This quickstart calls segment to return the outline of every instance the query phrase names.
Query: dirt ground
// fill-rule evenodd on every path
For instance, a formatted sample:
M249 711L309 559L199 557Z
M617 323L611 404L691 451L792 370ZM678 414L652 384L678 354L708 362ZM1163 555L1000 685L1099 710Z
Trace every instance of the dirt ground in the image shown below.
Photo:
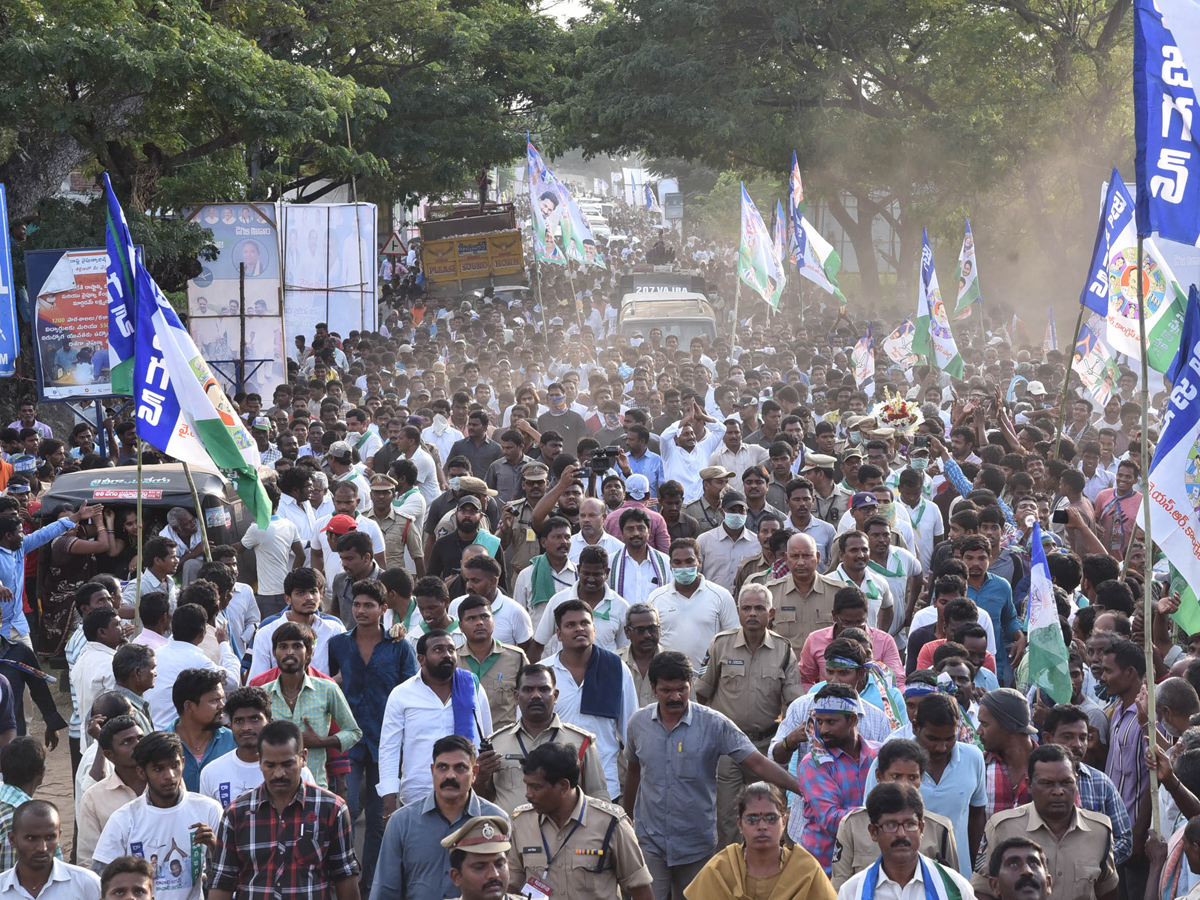
M65 730L59 733L59 746L48 754L46 777L41 787L36 794L37 799L46 800L55 804L59 809L62 822L62 832L60 843L64 859L69 859L75 833L73 784L68 736ZM65 719L70 720L72 710L65 668L59 670L51 666L47 671L60 679L59 683L51 686L59 710ZM29 733L44 738L44 725L36 708L27 694L24 702Z

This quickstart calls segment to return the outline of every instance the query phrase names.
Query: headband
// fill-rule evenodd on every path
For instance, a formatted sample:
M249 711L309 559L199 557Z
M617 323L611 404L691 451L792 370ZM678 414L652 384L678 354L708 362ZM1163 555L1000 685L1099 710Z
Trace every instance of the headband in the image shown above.
M826 668L850 669L855 670L865 668L861 664L854 660L846 657L838 656L834 656L826 661Z
M839 697L823 697L815 700L812 710L813 714L850 714L861 715L861 705L859 700Z
M918 697L940 692L938 687L921 682L912 682L906 685L904 692L905 699Z

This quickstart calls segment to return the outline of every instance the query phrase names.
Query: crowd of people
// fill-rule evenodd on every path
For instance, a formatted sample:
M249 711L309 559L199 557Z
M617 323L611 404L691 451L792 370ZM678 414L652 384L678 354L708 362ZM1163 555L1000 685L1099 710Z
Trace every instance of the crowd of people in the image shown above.
M1150 622L1140 602L1147 549L1137 528L1141 409L1132 372L1100 408L1071 384L1066 429L1056 442L1067 359L987 333L962 336L964 378L877 356L872 398L856 381L847 353L860 328L846 308L786 298L782 316L750 316L717 340L656 330L627 336L616 329L617 277L641 267L659 239L646 215L618 204L618 227L642 240L608 252L608 270L535 272L528 297L432 298L414 281L387 295L380 331L340 335L319 324L271 396L233 397L257 443L273 515L227 544L209 544L192 508L140 521L130 507L82 504L46 521L40 500L65 473L134 462L140 450L133 421L108 420L103 443L87 424L58 439L30 401L0 437L0 871L0 895L78 898L461 898L762 900L980 897L989 900L1175 900L1200 890L1200 635L1178 634L1171 617L1181 600L1157 580ZM1072 678L1070 703L1055 703L1031 674L1026 635L1034 523L1046 554ZM36 797L64 727L72 750L74 810ZM720 292L733 248L692 238L671 248ZM65 656L74 711L69 723L59 716L44 673ZM876 405L888 396L907 398L919 421L897 431ZM25 691L44 719L44 739L26 734ZM1160 829L1151 829L1151 771L1157 773ZM75 822L68 862L57 846L66 821ZM1156 651L1150 671L1141 645L1148 628ZM145 448L147 471L167 460Z

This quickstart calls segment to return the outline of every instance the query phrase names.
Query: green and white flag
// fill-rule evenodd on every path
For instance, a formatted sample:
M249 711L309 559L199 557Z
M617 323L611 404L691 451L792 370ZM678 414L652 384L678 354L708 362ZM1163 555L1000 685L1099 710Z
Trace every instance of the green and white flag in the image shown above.
M923 230L923 241L917 317L912 350L928 364L935 366L956 378L961 378L963 374L963 362L950 329L938 283L927 233Z
M1044 691L1058 704L1070 703L1073 691L1068 664L1068 652L1060 624L1039 524L1035 522L1031 539L1031 559L1028 631L1029 678L1032 685Z
M741 220L741 238L738 265L738 277L774 308L778 308L779 299L785 279L782 262L777 253L777 245L743 184L742 189Z
M958 262L958 291L954 319L966 319L970 315L972 305L981 300L978 281L978 275L974 244L969 219L965 219L965 234Z

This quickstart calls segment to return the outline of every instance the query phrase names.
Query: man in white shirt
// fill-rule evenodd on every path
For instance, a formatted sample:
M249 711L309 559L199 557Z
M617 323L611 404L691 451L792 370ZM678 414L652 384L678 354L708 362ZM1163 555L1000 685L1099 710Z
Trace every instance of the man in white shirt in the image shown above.
M141 583L141 595L156 592L166 593L171 610L175 610L178 592L173 576L178 567L177 546L173 540L159 536L146 541L143 548L143 569ZM122 590L121 605L133 607L137 594L137 579L133 578Z
M285 578L284 589L287 605L281 615L264 619L255 635L253 646L253 656L248 681L275 667L272 645L272 634L285 620L305 625L314 631L315 641L311 666L324 674L329 672L328 641L333 635L344 633L346 629L340 619L320 612L321 593L316 571L308 567L300 567L289 572Z
M555 611L558 606L572 600L581 600L592 610L594 640L597 645L615 653L630 642L623 628L629 604L608 585L610 567L606 553L601 547L589 547L582 550L577 570L578 579L575 585L557 593L549 600L535 629L532 656L536 658L557 652L561 646L558 641Z
M373 558L385 569L385 539L377 523L363 516L358 516L356 509L353 514L337 512L333 515L318 520L319 541L314 545L314 568L320 567L326 577L325 588L326 607L331 608L334 580L344 571L340 555L337 550L337 543L341 536L353 531L360 531L371 538ZM347 494L344 489L339 496L344 500Z
M365 409L355 408L346 413L347 433L347 441L357 452L360 460L369 470L372 466L373 458L382 445L382 439L370 426L370 415Z
M71 682L75 689L81 715L86 715L97 696L106 691L116 689L116 683L112 665L117 649L126 642L119 615L112 607L105 606L87 613L82 625L87 644L70 669ZM91 735L83 728L81 736L81 749L85 749L92 741Z
M222 814L221 806L215 800L187 790L183 778L184 748L178 736L167 732L156 732L141 739L134 753L135 763L146 781L146 789L142 796L120 808L111 816L102 833L93 854L93 872L100 872L117 857L136 855L148 860L154 870L156 900L201 900L206 856L216 850L216 833Z
M480 545L470 545L465 551L460 573L466 591L470 594L477 594L489 602L494 622L493 639L525 649L529 644L533 634L532 622L527 611L512 599L500 592L498 587L501 570L498 562L487 554ZM458 605L464 597L458 597L451 603L449 611L451 616L457 618Z
M101 881L97 874L80 867L66 863L55 857L62 828L57 806L46 801L34 800L24 804L14 813L6 839L11 840L16 860L15 866L0 874L0 897L46 900L101 900ZM54 833L54 841L46 841L45 836Z
M399 803L412 804L427 796L433 788L431 765L433 744L440 738L456 732L456 713L453 695L455 672L460 670L471 680L471 673L457 669L458 654L453 639L444 632L436 630L422 635L417 643L418 675L395 687L389 695L382 720L379 743L379 780L376 793L383 799L385 821L397 808ZM471 733L469 737L477 746L492 730L490 707L482 686L474 680L473 710L461 712L471 717Z
M277 511L278 515L296 527L301 542L305 549L305 565L311 565L311 546L317 538L317 518L309 502L312 491L312 474L307 469L294 467L279 475L278 484L281 495Z
M693 400L691 411L686 414L681 421L670 426L663 433L660 440L665 479L677 481L683 486L685 504L698 499L702 492L702 485L699 473L722 440L726 427L702 411L697 403ZM698 437L697 428L705 428L703 436Z
M603 501L598 498L587 498L580 503L579 512L580 531L571 537L569 559L574 563L578 562L580 551L587 546L599 546L604 548L611 558L625 546L619 539L605 531L604 526L607 510Z
M618 659L613 671L619 670L620 684L619 697L607 696L608 709L599 710L592 707L598 698L592 696L587 684L588 670L593 654L608 652L595 645L592 609L584 602L577 599L563 604L556 627L556 640L564 649L542 662L554 672L558 696L555 707L561 721L577 726L595 735L595 743L603 765L610 796L619 796L618 757L629 719L638 708L636 691L629 668Z
M683 538L673 542L670 555L672 582L649 594L646 603L658 611L661 631L659 647L686 653L699 670L716 633L740 626L736 605L730 592L699 574L701 562L695 539Z
M179 674L186 669L203 669L221 672L225 675L225 689L231 691L240 685L241 668L240 661L235 657L227 640L220 643L222 663L218 665L208 658L199 647L206 633L207 621L203 608L193 604L186 604L175 610L172 616L172 639L155 651L156 683L144 695L150 706L152 719L159 727L166 728L178 717L172 694L173 686Z
M181 577L184 587L194 579L196 571L204 560L202 536L195 515L182 507L172 507L167 514L168 524L160 531L160 535L173 541L176 545Z
M305 550L296 526L276 513L281 499L279 488L267 483L265 490L272 503L272 515L267 529L260 529L255 522L249 526L235 550L254 550L258 576L258 604L263 617L278 614L284 606L283 581L288 572L296 567L304 564Z
M414 425L406 425L397 441L397 446L406 458L416 466L417 474L415 485L423 496L427 506L435 501L442 492L437 473L437 466L430 453L422 448L422 431Z
M723 444L710 455L707 466L720 466L733 473L733 477L739 481L747 468L758 465L766 465L770 457L767 449L758 444L747 444L743 442L742 423L738 417L731 417L724 420L725 431L723 437Z

